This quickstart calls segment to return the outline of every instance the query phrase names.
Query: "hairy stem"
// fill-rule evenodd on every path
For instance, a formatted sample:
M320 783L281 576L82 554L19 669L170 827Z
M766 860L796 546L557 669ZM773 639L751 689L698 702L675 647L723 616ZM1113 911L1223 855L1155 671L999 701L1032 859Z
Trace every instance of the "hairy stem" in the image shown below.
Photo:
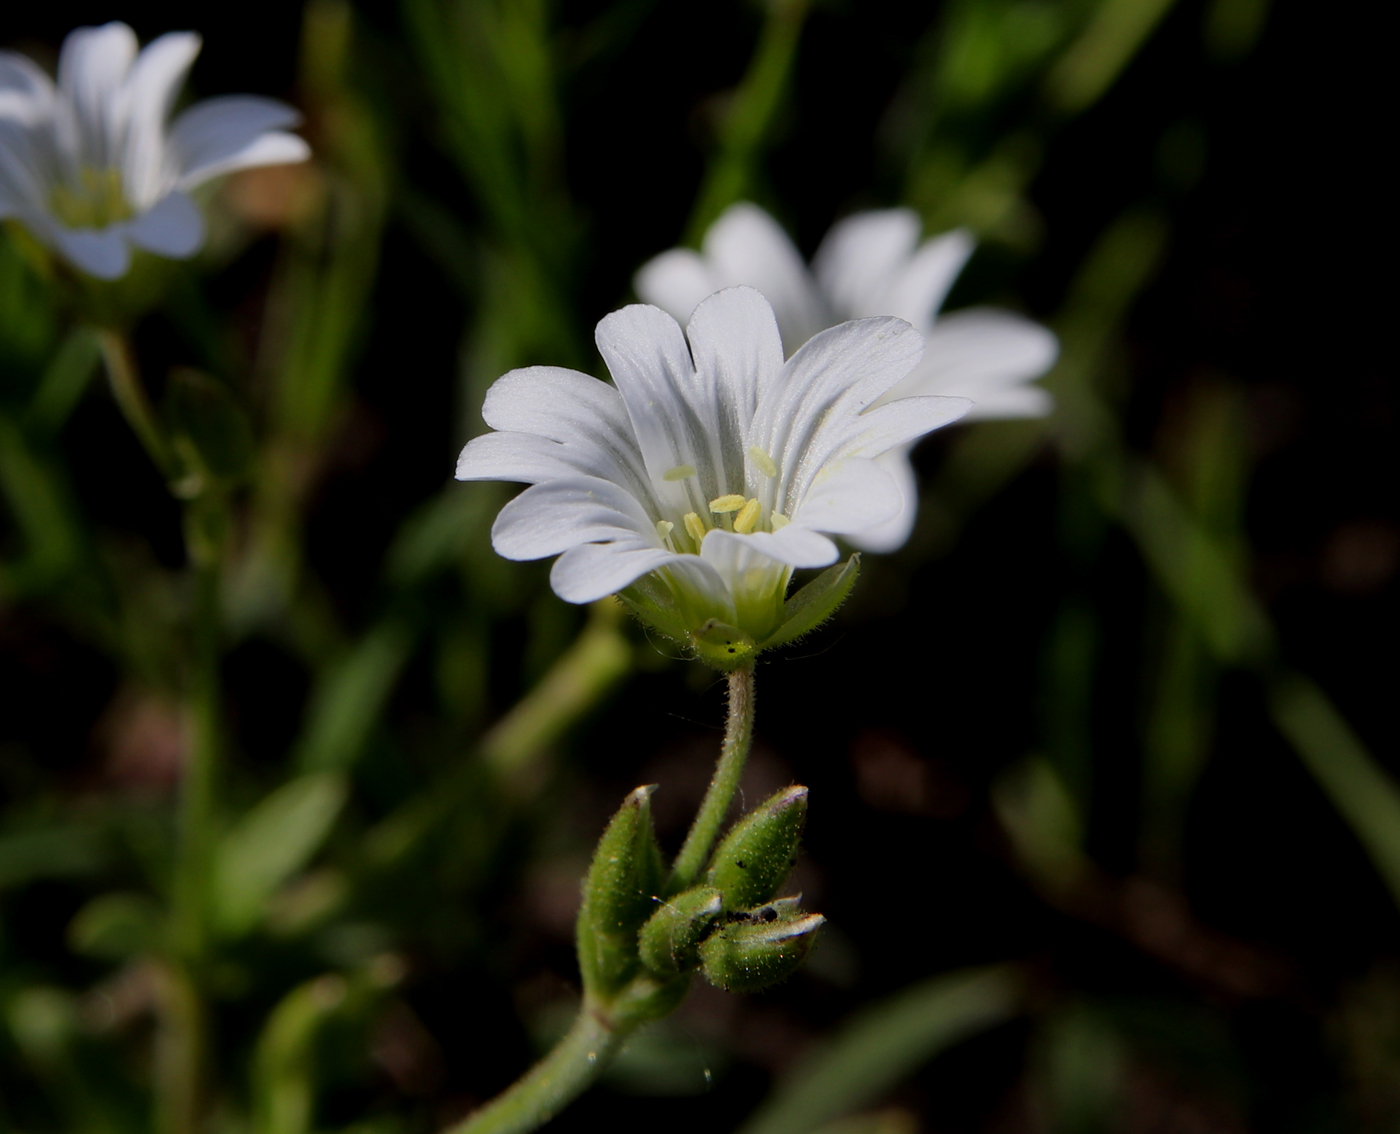
M460 1123L448 1129L444 1134L524 1134L544 1124L595 1081L626 1036L625 1031L618 1029L586 999L571 1029L541 1061L503 1093Z
M674 865L667 891L674 893L687 889L695 884L705 867L738 786L750 747L754 713L754 676L752 667L745 667L728 673L728 716L721 755L709 788Z

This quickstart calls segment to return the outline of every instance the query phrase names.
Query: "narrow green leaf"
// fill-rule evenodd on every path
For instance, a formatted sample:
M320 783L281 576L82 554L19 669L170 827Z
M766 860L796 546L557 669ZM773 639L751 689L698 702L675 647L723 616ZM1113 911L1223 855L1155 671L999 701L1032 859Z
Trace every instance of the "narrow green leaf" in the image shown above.
M859 1015L783 1080L751 1119L740 1130L740 1134L809 1134L823 1124L870 1104L931 1058L970 1037L1010 1020L1020 1009L1023 981L1017 970L1007 965L959 971L916 984Z
M166 391L165 408L173 441L185 459L196 458L200 467L196 470L220 482L235 483L246 477L251 469L255 449L252 428L247 415L224 384L202 372L182 367L172 371Z
M222 840L214 869L213 912L218 927L231 937L250 931L258 921L273 893L309 862L326 839L345 801L347 789L343 775L329 771L300 776L283 785L260 802Z
M101 357L100 343L90 327L80 325L71 331L45 370L31 399L26 414L26 425L40 436L50 436L58 432L67 421L97 368Z
M763 650L771 649L791 642L814 630L833 615L849 596L859 574L860 553L854 553L843 563L832 566L788 598L784 606L783 622L775 632L760 645Z

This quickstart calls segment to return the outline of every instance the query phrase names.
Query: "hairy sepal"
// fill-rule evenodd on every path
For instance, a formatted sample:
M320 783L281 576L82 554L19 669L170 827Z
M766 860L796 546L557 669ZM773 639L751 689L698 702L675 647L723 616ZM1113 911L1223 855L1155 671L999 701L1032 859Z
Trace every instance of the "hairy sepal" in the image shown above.
M719 890L723 896L723 908L728 911L749 909L771 900L789 873L800 839L806 816L808 789L795 785L781 790L738 822L724 838L712 856L706 884Z
M860 554L854 553L844 562L830 567L787 599L783 609L783 620L778 629L760 644L758 650L767 650L787 644L813 631L830 618L849 596L858 577Z

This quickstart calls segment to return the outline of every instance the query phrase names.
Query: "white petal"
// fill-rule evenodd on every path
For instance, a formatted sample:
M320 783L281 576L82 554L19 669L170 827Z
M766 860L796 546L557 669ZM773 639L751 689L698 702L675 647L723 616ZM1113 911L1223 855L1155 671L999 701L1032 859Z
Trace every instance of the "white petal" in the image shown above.
M749 285L761 291L773 307L786 353L792 353L810 337L833 321L798 251L779 224L765 210L745 201L731 206L710 227L703 241L703 251L720 286Z
M796 568L810 568L827 566L839 559L839 550L833 542L818 532L794 523L776 532L756 532L745 536L715 528L707 534L701 548L701 557L715 566L726 579L739 581L747 570L773 563Z
M651 485L622 396L615 387L588 375L558 367L539 367L515 369L497 380L487 392L482 411L484 419L493 429L535 435L561 444L565 450L558 456L580 472L621 483L644 501L650 501Z
M188 188L214 177L240 168L305 160L310 152L304 140L280 131L300 123L300 115L293 108L275 100L249 95L237 95L209 99L196 104L178 116L173 123L168 138L169 151L182 188Z
M750 435L751 443L765 450L779 466L779 476L770 498L760 497L767 506L791 516L821 465L853 435L855 417L908 373L919 360L923 337L907 323L893 318L873 318L845 323L816 335L788 361L782 378L759 406Z
M111 22L100 27L81 27L69 33L61 47L58 68L58 91L72 116L64 125L62 144L69 156L79 164L100 167L115 165L120 161L119 138L121 117L125 109L122 88L137 53L138 45L134 31L123 22Z
M709 296L696 309L686 330L698 382L696 402L697 415L714 433L722 464L715 495L737 492L750 496L746 467L750 462L747 437L759 399L779 380L784 364L783 348L773 310L760 292L749 287L734 287ZM709 395L701 405L702 392Z
M715 401L712 393L699 389L686 340L677 322L659 308L633 304L607 316L596 327L595 342L622 395L650 477L666 515L678 515L691 510L704 514L708 501L719 495L720 461L714 425ZM683 466L694 467L696 474L680 480L665 480L667 471Z
M1054 410L1054 399L1046 390L1034 385L1025 385L985 392L967 415L967 420L997 420L1038 418L1047 416Z
M32 214L43 214L47 212L46 192L40 157L35 151L34 132L16 121L0 118L0 216Z
M964 417L975 407L967 398L937 397L905 397L866 411L849 422L849 432L832 455L832 459L849 457L876 458L893 448L914 440Z
M653 521L632 496L619 486L598 478L578 477L545 482L527 489L503 508L492 527L493 548L506 559L527 560L553 555L583 543L619 540L629 544L639 539L653 547L660 547Z
M898 514L903 501L898 484L875 461L861 458L847 458L828 465L819 472L792 518L793 524L836 534L858 532L890 519Z
M565 458L565 446L547 438L525 433L490 432L469 440L458 458L455 474L457 480L500 480L534 484L578 475L584 471L570 464Z
M54 87L48 76L29 58L16 52L0 51L0 120L8 120L25 125L31 125L47 117L51 111L54 95Z
M705 297L721 289L705 259L692 250L677 248L658 255L642 266L634 276L634 288L641 301L661 308L683 324L689 321L694 310Z
M1042 375L1052 366L1059 352L1056 336L1039 325L1012 313L990 309L969 309L941 318L926 334L923 362L882 400L888 401L912 394L934 394L968 397L980 406L994 401L995 394L1007 391ZM1028 409L1046 404L1038 399ZM976 408L971 416L980 416Z
M127 122L122 165L127 196L138 209L149 207L164 191L171 171L166 168L164 148L165 123L191 66L201 47L201 38L193 32L175 32L160 36L146 46L130 69L125 85Z
M127 225L113 225L101 230L70 230L54 224L51 229L52 240L66 258L83 271L99 279L112 280L123 277L130 268L130 251L127 239Z
M921 225L918 215L910 209L892 209L858 213L839 222L830 229L813 260L814 274L835 314L843 320L878 315L898 315L913 323L918 322L902 312L891 310L885 304L891 284L910 259L918 241Z
M969 231L958 229L929 240L922 245L903 269L892 281L886 300L886 313L900 316L924 330L932 323L953 284L975 248L975 242Z
M143 214L128 224L128 232L131 240L139 247L162 256L178 259L188 258L198 251L204 242L205 232L203 217L194 202L184 193L175 191L169 193Z
M879 553L893 552L904 544L912 532L918 512L918 488L916 475L909 458L909 447L901 446L876 458L876 462L899 487L901 495L901 507L894 516L880 524L847 534L848 541L861 550Z
M570 603L588 603L615 593L645 574L683 558L663 548L649 547L641 544L607 543L585 543L565 551L556 561L551 569L550 580L552 588L559 597Z

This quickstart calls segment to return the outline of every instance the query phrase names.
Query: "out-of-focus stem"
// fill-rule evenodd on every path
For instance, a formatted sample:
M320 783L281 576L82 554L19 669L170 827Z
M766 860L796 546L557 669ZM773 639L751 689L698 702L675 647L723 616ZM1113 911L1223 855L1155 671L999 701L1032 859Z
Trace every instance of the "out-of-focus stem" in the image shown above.
M571 1029L548 1054L524 1076L490 1103L443 1134L524 1134L544 1124L595 1081L626 1036L585 1000Z
M722 750L713 779L674 865L668 889L674 893L688 888L695 883L705 866L739 784L750 746L754 714L754 673L750 666L728 673L728 713Z
M151 402L142 382L129 341L122 332L108 328L97 330L102 356L116 402L146 452L163 476L170 477L173 469L172 454Z
M155 1129L158 1134L196 1134L200 1126L200 1086L203 1065L205 1024L202 1004L186 967L180 960L158 966L156 988L156 1029L153 1074L155 1090Z

